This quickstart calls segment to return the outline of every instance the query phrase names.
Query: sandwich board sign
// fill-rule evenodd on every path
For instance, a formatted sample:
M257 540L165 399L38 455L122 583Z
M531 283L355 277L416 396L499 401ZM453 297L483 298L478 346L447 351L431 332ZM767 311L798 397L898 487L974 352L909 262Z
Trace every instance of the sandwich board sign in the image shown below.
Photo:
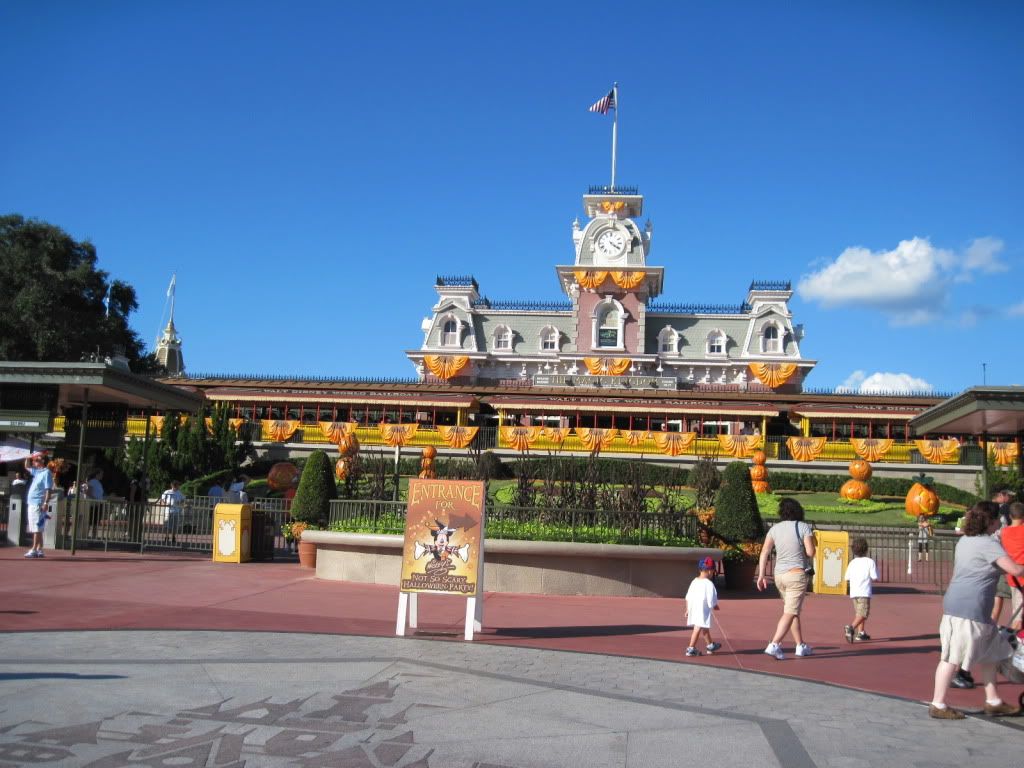
M415 629L417 624L417 595L421 593L445 594L465 597L467 601L464 638L472 641L474 630L480 631L482 620L485 487L483 481L462 481L416 478L410 480L402 561L396 635L404 635L406 626Z

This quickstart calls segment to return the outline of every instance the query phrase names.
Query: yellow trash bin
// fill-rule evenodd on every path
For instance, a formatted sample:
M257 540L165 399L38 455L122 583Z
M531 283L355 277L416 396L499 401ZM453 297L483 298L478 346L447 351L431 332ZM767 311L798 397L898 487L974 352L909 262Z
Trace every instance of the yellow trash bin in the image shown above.
M849 534L844 531L825 531L815 530L816 541L815 572L813 584L813 591L818 594L845 595L847 591L845 580L845 573L849 558Z
M245 563L251 559L252 510L249 504L218 503L214 511L213 544L213 562Z

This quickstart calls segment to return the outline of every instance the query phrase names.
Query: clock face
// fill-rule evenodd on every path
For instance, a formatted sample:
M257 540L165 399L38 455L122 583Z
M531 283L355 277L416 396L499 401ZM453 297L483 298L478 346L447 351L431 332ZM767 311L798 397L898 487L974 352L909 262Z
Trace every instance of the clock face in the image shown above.
M627 243L625 235L621 232L617 230L606 230L598 236L595 245L598 252L602 255L608 258L616 258L620 256L625 252Z

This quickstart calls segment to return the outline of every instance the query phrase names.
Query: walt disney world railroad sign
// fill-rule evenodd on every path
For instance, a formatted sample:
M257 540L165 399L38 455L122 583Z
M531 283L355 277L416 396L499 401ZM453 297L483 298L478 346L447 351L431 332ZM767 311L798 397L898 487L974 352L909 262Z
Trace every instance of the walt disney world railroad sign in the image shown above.
M465 638L471 641L474 629L480 631L482 615L482 597L484 509L485 491L483 482L424 479L410 480L403 552L396 634L404 635L408 615L408 627L415 628L417 623L417 594L422 592L458 595L467 597Z

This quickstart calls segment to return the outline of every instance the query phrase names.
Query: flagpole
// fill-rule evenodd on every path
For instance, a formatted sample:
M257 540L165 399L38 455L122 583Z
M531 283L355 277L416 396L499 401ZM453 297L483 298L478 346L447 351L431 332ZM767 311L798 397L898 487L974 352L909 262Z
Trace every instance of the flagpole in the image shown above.
M611 178L611 192L614 193L615 189L616 164L617 142L617 121L619 106L618 86L616 82L613 86L613 92L614 112L612 138L612 155Z

